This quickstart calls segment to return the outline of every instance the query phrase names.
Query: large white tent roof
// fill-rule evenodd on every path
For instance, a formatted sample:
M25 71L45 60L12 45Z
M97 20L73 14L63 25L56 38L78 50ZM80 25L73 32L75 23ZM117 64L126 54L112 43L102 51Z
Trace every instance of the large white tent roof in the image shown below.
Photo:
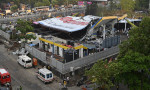
M131 19L127 18L127 20L131 21L129 22L141 21L141 19ZM126 23L128 22L124 19L123 19L118 22L120 23Z
M40 21L37 22L42 25L47 27L56 29L69 32L73 32L81 30L85 28L86 26L87 28L87 26L90 22L92 20L100 18L100 17L88 15L89 16L80 17L76 17L68 16L66 17L52 18Z

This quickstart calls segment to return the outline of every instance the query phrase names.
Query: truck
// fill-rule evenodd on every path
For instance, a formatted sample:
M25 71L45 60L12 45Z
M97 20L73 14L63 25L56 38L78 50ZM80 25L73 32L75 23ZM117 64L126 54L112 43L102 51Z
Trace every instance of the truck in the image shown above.
M44 84L51 82L54 80L53 73L45 67L40 69L39 69L37 73L37 78L44 82Z
M10 74L6 69L2 68L0 68L0 83L1 85L10 86L11 84L11 78Z

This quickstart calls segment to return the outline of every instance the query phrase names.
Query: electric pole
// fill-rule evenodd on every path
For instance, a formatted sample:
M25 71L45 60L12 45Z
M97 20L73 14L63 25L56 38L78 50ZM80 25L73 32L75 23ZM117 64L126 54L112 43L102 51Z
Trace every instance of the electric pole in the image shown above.
M150 0L149 1L149 11L150 9Z

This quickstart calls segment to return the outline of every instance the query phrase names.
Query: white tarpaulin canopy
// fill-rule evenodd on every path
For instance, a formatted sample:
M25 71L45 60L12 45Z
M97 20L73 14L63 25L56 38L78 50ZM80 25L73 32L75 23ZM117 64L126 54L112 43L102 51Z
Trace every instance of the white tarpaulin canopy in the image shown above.
M127 18L127 20L131 21L129 22L141 21L141 19L131 19ZM124 19L123 19L118 22L120 23L126 23L128 22Z
M101 18L99 17L88 15L89 16L80 17L76 17L68 16L66 17L52 18L40 21L37 22L42 25L47 27L56 29L69 32L73 32L81 30L85 28L89 24L92 19L94 20L95 19Z

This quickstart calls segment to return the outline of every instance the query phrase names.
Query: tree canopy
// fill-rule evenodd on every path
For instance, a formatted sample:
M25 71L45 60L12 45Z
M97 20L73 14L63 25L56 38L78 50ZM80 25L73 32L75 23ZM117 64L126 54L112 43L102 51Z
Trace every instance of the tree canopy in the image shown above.
M22 33L18 35L20 36L18 38L27 40L28 38L29 40L33 38L34 39L36 38L32 35L28 35L25 33L29 32L33 32L33 27L31 26L31 22L18 19L20 20L17 21L17 25L16 30L20 31Z
M17 5L13 5L12 7L11 5L11 10L12 12L16 12L18 8Z
M135 9L138 10L145 10L149 8L149 0L136 0Z
M128 12L134 10L135 6L135 1L133 0L122 0L120 1L121 9Z
M97 63L93 66L91 70L90 69L88 76L90 74L95 76L94 70L96 72L97 72L98 77L95 77L99 82L96 82L99 86L99 83L100 82L100 85L103 85L103 80L100 81L99 79L102 78L107 82L109 81L109 83L105 83L105 88L110 88L106 86L111 86L111 78L109 77L114 77L116 82L120 83L124 82L123 83L129 86L127 87L131 90L149 90L150 88L150 82L149 78L150 74L149 70L150 68L150 31L150 27L149 22L150 24L150 18L146 17L145 17L140 24L140 26L139 27L135 27L130 30L129 33L130 38L126 41L120 44L120 52L118 56L117 60L116 60L110 63L115 67L113 68L115 69L111 70L113 67L109 67L109 64L107 63ZM107 69L103 67L106 65L108 65ZM98 68L97 70L93 69L93 68ZM110 71L112 71L111 75L110 73L109 75ZM99 74L100 73L102 74ZM104 77L101 77L102 76Z
M41 0L43 1L39 1L34 4L35 7L42 6L49 6L50 5L50 1L48 0Z
M89 71L86 71L85 75L87 75L91 81L92 81L98 85L99 87L104 89L105 88L110 89L113 85L114 87L113 81L112 83L113 77L114 77L119 74L119 68L117 67L122 66L118 63L111 63L113 62L108 63L105 59L105 61L101 60L99 61L95 64L94 65Z

